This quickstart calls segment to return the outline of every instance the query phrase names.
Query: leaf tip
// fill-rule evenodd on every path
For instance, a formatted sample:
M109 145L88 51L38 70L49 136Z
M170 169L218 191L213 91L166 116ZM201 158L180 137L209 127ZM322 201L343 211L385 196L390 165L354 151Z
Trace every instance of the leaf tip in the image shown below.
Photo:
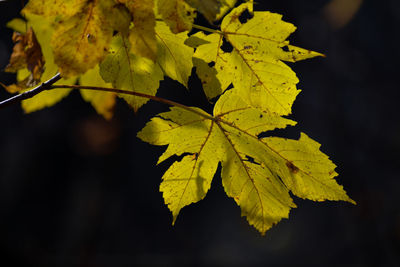
M177 218L178 214L173 214L172 225L173 226L174 226Z
M356 204L358 203L349 197L348 198L346 201L354 205L358 205Z

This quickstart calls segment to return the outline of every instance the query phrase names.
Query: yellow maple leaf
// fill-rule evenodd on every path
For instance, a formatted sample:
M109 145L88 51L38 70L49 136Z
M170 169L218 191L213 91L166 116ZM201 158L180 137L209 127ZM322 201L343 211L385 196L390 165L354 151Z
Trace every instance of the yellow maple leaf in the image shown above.
M144 57L140 57L131 53L130 52L130 44L128 40L121 35L116 35L111 44L110 53L100 65L100 73L105 82L112 83L114 87L119 89L138 92L153 95L155 95L159 86L159 82L163 79L163 73L159 66L149 59ZM146 98L121 94L120 96L126 100L131 105L135 111L148 101Z
M62 77L71 77L81 74L94 67L104 58L116 26L119 30L123 25L129 26L129 21L125 11L118 6L114 0L91 1L89 0L74 0L64 1L58 0L54 1L46 0L40 1L30 1L27 6L23 9L22 13L26 15L31 14L39 15L50 18L55 24L54 31L51 42L54 50L54 61L59 66Z
M243 216L262 234L283 218L287 218L291 208L296 207L288 191L300 197L319 201L326 200L342 200L354 203L346 194L342 187L334 181L335 166L326 155L319 151L319 144L302 134L299 140L290 140L274 137L259 139L258 135L264 132L296 124L274 113L261 111L249 105L232 89L224 93L217 102L212 116L197 108L183 109L173 107L170 111L152 119L138 135L140 139L155 145L168 145L167 150L159 157L160 162L174 155L185 155L182 160L174 162L164 175L160 188L163 193L164 200L173 214L173 223L183 207L203 199L210 187L213 176L220 161L222 168L221 175L223 185L228 196L233 198L241 208Z
M192 37L203 41L188 41L197 48L194 57L202 60L207 63L214 62L214 68L217 72L216 76L220 82L221 88L214 89L214 93L221 92L232 82L235 88L245 99L248 103L258 108L281 115L290 115L293 102L300 91L295 87L298 82L296 75L283 61L296 61L323 55L322 54L290 45L286 39L296 28L291 24L281 20L281 15L276 14L265 11L261 12L254 12L254 16L245 23L241 23L239 17L245 11L252 8L252 3L245 3L234 9L224 17L221 26L221 33L215 33L205 36L199 33ZM223 36L233 47L232 52L224 52L221 48L223 41ZM199 73L200 79L203 74Z

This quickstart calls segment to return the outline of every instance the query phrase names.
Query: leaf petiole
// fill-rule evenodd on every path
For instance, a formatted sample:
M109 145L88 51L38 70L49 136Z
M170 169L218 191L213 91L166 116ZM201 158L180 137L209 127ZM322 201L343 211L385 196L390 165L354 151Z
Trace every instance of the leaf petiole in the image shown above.
M193 28L208 32L213 33L215 33L223 35L224 33L222 31L213 29L199 25L195 24L192 24L192 26Z

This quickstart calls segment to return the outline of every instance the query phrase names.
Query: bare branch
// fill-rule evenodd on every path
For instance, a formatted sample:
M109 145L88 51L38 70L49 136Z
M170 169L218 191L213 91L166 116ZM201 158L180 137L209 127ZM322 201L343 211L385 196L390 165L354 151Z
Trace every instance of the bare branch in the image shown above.
M47 90L52 89L52 85L56 82L62 78L58 72L57 74L45 82L44 82L38 86L30 90L14 96L5 100L0 102L0 109L13 104L21 102L23 100L31 98L36 95L43 91Z

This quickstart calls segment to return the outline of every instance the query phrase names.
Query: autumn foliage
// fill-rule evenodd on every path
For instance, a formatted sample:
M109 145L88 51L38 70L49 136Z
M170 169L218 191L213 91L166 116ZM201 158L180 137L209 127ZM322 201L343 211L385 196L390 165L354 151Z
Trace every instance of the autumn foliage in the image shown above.
M56 104L73 89L80 89L83 99L91 103L98 113L108 119L112 118L116 97L121 97L136 111L150 99L172 105L170 111L156 115L138 134L138 138L153 145L168 146L159 159L159 163L175 155L179 157L163 175L160 189L175 221L182 208L205 198L217 169L221 166L221 180L226 193L241 207L242 216L262 234L283 218L288 218L290 209L296 207L290 194L313 201L340 200L355 203L336 181L335 165L319 149L320 145L302 132L298 141L277 137L262 137L265 132L296 125L295 121L288 118L292 111L292 105L300 91L296 86L299 81L296 75L286 63L324 55L291 45L287 39L296 29L294 25L283 21L281 15L265 11L254 11L252 0L241 4L231 0L52 0L30 0L22 12L25 19L14 19L7 25L16 31L13 38L15 45L7 71L17 72L18 83L4 87L11 93L21 92L47 81L59 72L62 78L54 84L54 88L22 102L24 112L31 112ZM212 115L196 107L185 106L156 96L161 81L166 75L187 87L193 67L202 83L205 95L214 106ZM219 25L212 28L193 24L199 12L211 24L219 20Z

